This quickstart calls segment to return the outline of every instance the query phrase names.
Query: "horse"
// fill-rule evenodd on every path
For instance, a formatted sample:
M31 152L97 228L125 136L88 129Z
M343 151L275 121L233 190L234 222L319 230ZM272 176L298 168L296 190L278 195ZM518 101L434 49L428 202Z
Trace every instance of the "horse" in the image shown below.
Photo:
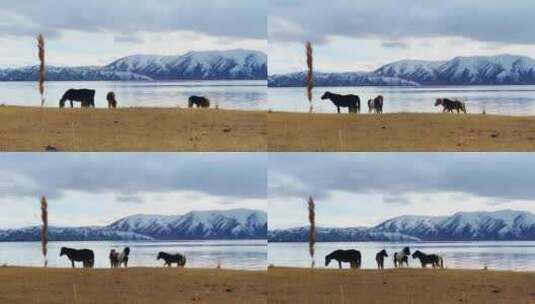
M198 109L200 107L203 108L209 108L210 106L210 102L208 98L201 96L190 96L188 100L188 107L191 108L195 105Z
M338 115L340 112L340 107L348 107L348 113L356 113L360 112L360 100L359 96L355 95L343 95L332 93L327 91L322 95L321 99L323 100L330 99L337 108Z
M165 261L164 266L171 267L173 263L177 263L177 267L184 267L186 263L186 257L183 255L179 253L174 254L170 254L165 252L159 252L157 258L157 260L163 259Z
M114 249L111 250L109 256L110 260L111 268L120 268L124 263L124 267L127 268L128 266L128 258L130 253L130 249L131 248L127 247L120 253L118 252Z
M114 92L109 92L106 97L108 104L108 108L117 108L117 101Z
M361 253L357 250L349 249L351 250L336 250L332 252L325 257L325 266L327 267L332 259L338 261L339 269L342 269L342 262L349 262L352 269L354 268L359 269L361 265Z
M459 114L461 111L466 114L467 112L465 103L462 102L457 100L452 100L445 98L438 98L435 103L435 107L441 105L443 106L443 112L448 112L452 113L455 109Z
M414 258L418 258L421 262L422 268L426 268L427 263L428 264L432 264L433 269L434 268L442 268L444 267L443 263L443 259L442 257L435 254L432 254L428 255L418 250L412 254L413 259Z
M59 104L60 108L64 108L67 99L70 103L72 109L73 107L73 101L80 102L82 107L95 107L94 96L95 98L95 90L83 89L68 89L64 94L60 100Z
M373 99L369 99L368 102L369 113L372 113L374 110L375 112L375 113L379 114L383 113L383 103L384 99L382 95L379 95Z
M376 254L376 260L378 267L378 269L384 269L384 258L387 257L388 257L388 255L385 249L382 250Z
M76 249L64 247L61 247L60 256L67 255L72 264L72 268L75 268L75 262L82 262L84 268L92 268L94 265L94 253L92 250L86 249Z
M408 268L409 265L408 260L408 256L411 254L410 251L409 247L405 247L402 251L394 253L394 267L403 267L403 263L405 263Z

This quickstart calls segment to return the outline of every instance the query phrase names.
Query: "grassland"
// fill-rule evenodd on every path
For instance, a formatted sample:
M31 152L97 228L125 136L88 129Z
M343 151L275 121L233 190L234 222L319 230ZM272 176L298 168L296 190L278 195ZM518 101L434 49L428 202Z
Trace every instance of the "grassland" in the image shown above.
M496 303L535 303L535 273L505 272L477 270L443 270L421 269L387 270L383 271L369 270L350 271L297 269L296 268L269 268L268 278L269 286L269 303L389 303L408 304L451 303L483 303L487 304Z
M22 268L2 267L0 271L0 303L20 304L45 303L74 303L78 304L111 303L141 303L157 303L161 304L174 303L267 303L267 273L256 271L243 271L196 269L133 268L116 270L101 270Z

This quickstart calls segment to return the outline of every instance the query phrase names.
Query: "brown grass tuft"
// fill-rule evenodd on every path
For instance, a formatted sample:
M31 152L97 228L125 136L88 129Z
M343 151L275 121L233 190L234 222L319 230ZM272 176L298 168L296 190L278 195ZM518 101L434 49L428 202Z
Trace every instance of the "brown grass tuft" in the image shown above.
M311 257L312 261L311 264L311 268L314 268L315 264L314 258L315 248L314 248L316 240L315 218L315 204L312 197L309 197L308 202L308 215L310 226L308 240L309 238L309 253Z
M312 91L314 85L313 74L313 50L310 42L309 40L306 44L306 61L308 70L307 75L307 96L309 103L309 110L312 114L313 111L312 98L313 98Z
M48 260L47 259L47 255L48 233L48 209L47 211L48 206L47 201L45 196L42 196L40 204L41 204L41 217L42 221L41 238L42 253L44 258L44 266L47 267Z
M46 73L45 68L45 42L44 38L42 34L39 34L37 37L38 52L39 62L40 62L39 67L39 81L38 79L39 86L39 90L41 97L41 106L44 106L45 101L44 94L44 85Z

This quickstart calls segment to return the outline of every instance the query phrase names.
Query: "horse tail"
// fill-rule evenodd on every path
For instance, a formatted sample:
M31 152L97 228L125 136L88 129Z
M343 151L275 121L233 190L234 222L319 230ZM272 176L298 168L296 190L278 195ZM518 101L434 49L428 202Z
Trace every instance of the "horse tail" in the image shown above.
M439 258L440 264L440 268L443 269L444 267L444 263L443 258L441 255Z
M461 110L466 114L467 113L466 106L464 102L461 102Z
M394 267L398 268L397 267L397 252L395 252L394 255L394 260L393 258L394 262Z

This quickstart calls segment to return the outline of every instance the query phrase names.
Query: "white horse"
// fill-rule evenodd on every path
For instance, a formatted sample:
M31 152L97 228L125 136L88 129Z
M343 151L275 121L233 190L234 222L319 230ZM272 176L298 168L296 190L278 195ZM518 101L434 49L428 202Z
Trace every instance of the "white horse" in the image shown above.
M410 251L409 247L405 247L402 251L396 252L394 254L394 267L403 267L403 263L405 263L407 267L409 266L408 261L408 256L410 256Z

